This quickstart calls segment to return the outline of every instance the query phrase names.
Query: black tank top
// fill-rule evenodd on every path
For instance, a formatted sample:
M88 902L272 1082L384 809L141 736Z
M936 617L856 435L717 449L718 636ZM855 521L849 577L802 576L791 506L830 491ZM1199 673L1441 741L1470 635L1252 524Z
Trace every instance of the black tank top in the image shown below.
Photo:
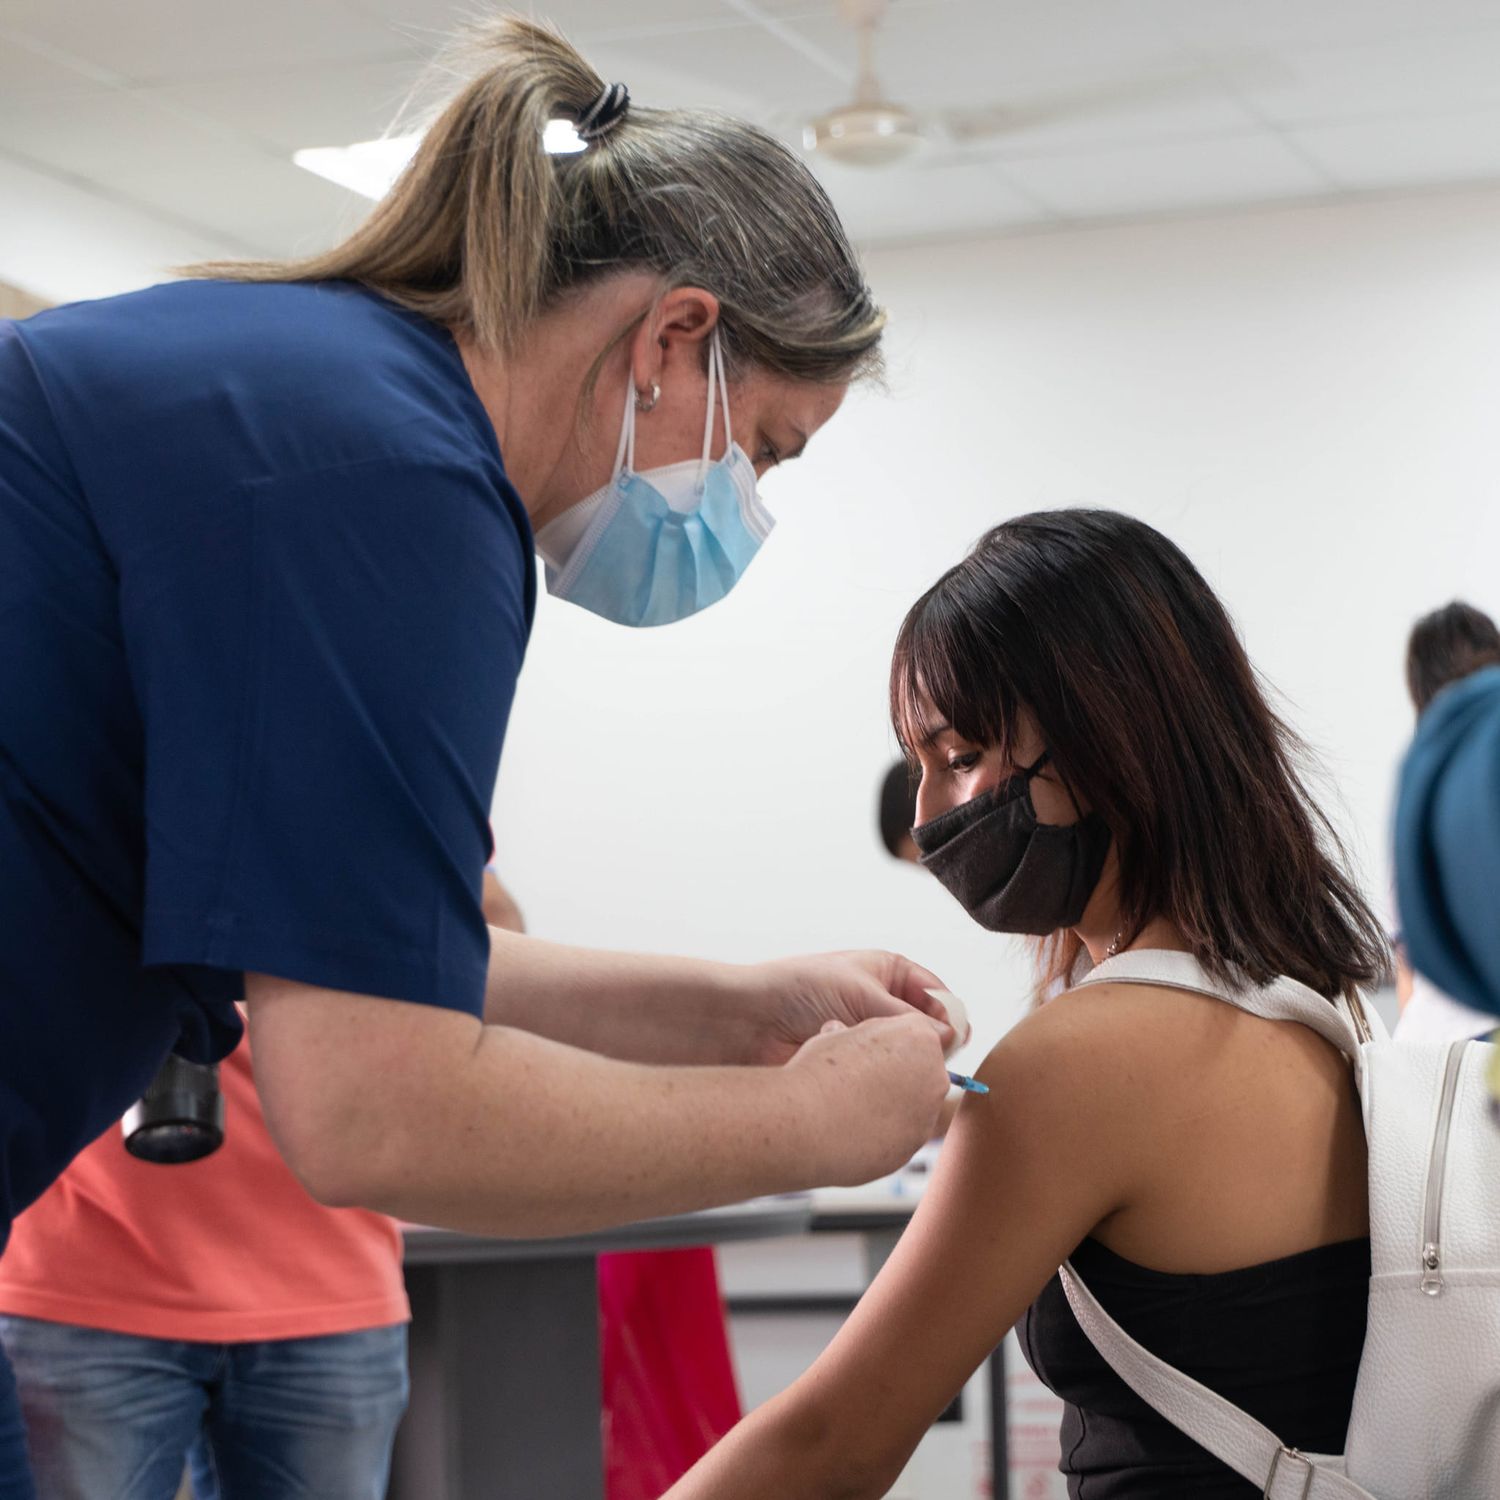
M1365 1332L1370 1266L1368 1238L1326 1246L1255 1266L1209 1275L1174 1275L1137 1266L1089 1238L1070 1257L1076 1270L1106 1310L1144 1347L1244 1409L1290 1445L1309 1452L1342 1453ZM1061 1432L1061 1466L1073 1500L1156 1500L1169 1495L1204 1500L1255 1500L1262 1487L1248 1483L1151 1410L1114 1374L1076 1323L1058 1277L1053 1277L1017 1327L1024 1354L1038 1377L1066 1403Z

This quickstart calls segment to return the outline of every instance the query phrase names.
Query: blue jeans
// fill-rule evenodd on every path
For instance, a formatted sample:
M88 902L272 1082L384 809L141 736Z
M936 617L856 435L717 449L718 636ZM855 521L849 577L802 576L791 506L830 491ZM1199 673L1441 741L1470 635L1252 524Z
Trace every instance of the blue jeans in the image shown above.
M27 1453L24 1427L13 1375L2 1345L0 1345L0 1500L36 1500Z
M312 1338L219 1344L152 1339L25 1318L0 1316L0 1337L15 1373L39 1500L173 1500L188 1460L196 1500L384 1500L394 1434L407 1400L406 1325ZM4 1450L4 1403L0 1400L0 1460ZM0 1500L6 1500L4 1467L0 1463Z

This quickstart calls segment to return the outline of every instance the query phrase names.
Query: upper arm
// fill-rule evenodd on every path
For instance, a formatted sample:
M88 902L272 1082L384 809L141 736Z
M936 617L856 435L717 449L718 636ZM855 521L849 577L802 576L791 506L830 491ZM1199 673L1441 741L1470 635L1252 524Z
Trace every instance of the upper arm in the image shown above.
M331 1205L372 1205L379 1185L394 1178L391 1156L409 1146L412 1128L478 1041L481 1023L465 1013L309 985L277 977L250 973L244 977L256 1087L272 1137L284 1158L314 1198Z
M884 1268L840 1333L797 1389L845 1452L857 1451L881 1480L892 1478L922 1435L1012 1326L1080 1240L1129 1196L1132 1168L1129 1130L1121 1128L1118 1055L1086 1026L1087 1017L1048 1007L1016 1028L994 1049L978 1074L991 1093L965 1097L922 1203Z
M483 872L482 905L486 922L490 927L517 933L524 933L526 928L523 914L511 893L499 880L493 870L487 867Z

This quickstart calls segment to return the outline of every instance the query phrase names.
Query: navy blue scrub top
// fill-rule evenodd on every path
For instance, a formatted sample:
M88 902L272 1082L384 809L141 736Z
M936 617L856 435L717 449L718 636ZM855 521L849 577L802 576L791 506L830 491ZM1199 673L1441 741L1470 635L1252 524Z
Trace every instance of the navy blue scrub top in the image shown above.
M0 323L0 1245L14 1216L138 1097L169 1050L212 1061L237 1041L244 971L479 1014L489 949L479 901L493 785L535 599L531 529L450 334L350 284L285 285L185 282Z

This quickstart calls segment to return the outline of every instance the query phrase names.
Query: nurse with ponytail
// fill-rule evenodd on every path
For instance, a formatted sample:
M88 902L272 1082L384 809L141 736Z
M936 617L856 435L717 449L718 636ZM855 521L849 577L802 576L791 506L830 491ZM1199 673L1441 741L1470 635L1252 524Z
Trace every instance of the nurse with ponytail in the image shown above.
M196 278L0 325L0 1233L79 1150L118 1120L171 1052L209 1062L233 1048L246 1000L265 1115L284 1157L317 1199L507 1237L558 1234L820 1183L863 1181L895 1166L926 1137L945 1091L944 1024L924 995L934 976L885 952L733 965L579 950L487 929L479 903L491 793L533 612L537 549L552 592L625 627L663 626L713 604L737 584L772 527L757 482L801 450L878 359L882 321L830 202L802 164L765 133L720 115L640 108L549 30L510 18L477 33L469 74L390 193L344 243L302 261L205 266ZM0 1366L0 1497L31 1496L15 1404ZM573 121L584 149L551 155L543 132L556 119Z

